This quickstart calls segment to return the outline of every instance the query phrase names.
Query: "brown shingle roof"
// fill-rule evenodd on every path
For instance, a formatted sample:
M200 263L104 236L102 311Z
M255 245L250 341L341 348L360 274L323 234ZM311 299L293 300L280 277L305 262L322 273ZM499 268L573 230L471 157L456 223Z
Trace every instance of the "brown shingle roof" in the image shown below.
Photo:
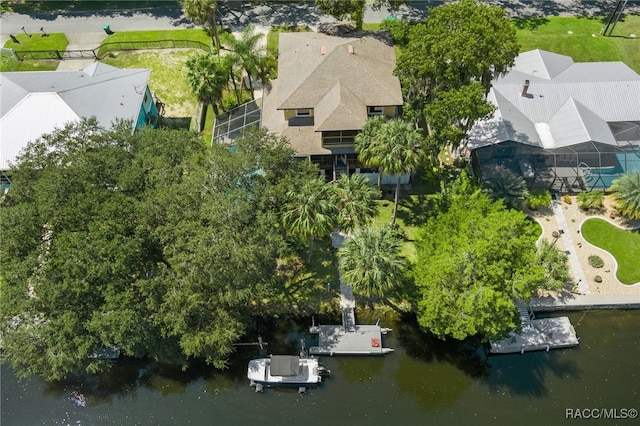
M289 109L314 107L338 81L357 96L367 106L399 105L403 103L399 80L393 73L395 66L395 56L392 45L380 40L380 36L369 36L365 33L358 37L338 37L315 33L280 33L279 77L281 81L278 102L278 109ZM349 45L353 50L353 54L349 53ZM322 55L323 47L326 53Z

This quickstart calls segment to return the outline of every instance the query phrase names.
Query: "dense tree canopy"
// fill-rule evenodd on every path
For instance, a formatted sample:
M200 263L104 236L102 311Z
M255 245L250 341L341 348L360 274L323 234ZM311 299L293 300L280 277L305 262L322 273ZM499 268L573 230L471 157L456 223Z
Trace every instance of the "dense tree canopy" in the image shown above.
M442 97L441 93L459 89L473 82L479 82L486 93L490 87L491 80L510 66L519 51L515 29L503 10L498 7L479 4L474 0L463 0L430 9L430 15L426 21L411 28L407 47L403 49L398 61L396 72L401 81L406 102L405 113L423 125L432 124L425 107L432 102L446 102L451 100ZM468 127L477 119L487 113L482 110L463 108L468 117L456 117L456 122L462 122ZM458 92L470 98L475 96L476 92ZM434 122L433 126L438 126L439 122ZM442 144L451 142L444 140Z
M495 202L485 193L469 184L467 176L463 174L454 185L459 189L450 190L445 210L431 219L418 232L416 244L417 259L414 269L414 278L420 294L418 305L418 320L421 326L444 338L448 336L458 339L478 335L488 338L500 337L517 326L514 299L528 300L534 291L545 283L545 271L536 249L537 229L523 213L513 210L508 210L499 202Z
M286 249L277 217L269 209L296 175L309 173L306 165L296 162L283 141L262 131L247 135L233 154L225 146L215 146L209 153L196 133L164 130L140 130L131 136L129 123L104 131L91 119L47 135L29 147L14 170L12 187L0 203L0 227L11 232L3 232L0 307L0 330L3 341L3 360L11 364L23 377L34 373L52 381L75 373L94 372L106 367L104 361L93 356L103 348L117 347L126 355L184 364L192 357L201 357L217 367L223 367L238 338L244 333L252 301L269 294L277 257Z

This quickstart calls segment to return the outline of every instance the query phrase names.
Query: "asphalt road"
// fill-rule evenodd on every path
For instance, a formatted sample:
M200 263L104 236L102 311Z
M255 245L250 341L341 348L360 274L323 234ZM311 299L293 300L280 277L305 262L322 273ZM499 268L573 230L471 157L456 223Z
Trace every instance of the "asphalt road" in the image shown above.
M5 13L0 18L0 34L6 35L20 33L23 26L27 32L39 33L41 28L48 32L80 33L101 31L104 24L109 24L114 31L189 28L193 27L192 23L184 17L179 7L173 6L163 6L155 8L124 11L72 12L57 13L41 12L31 14ZM232 3L230 8L223 11L221 18L225 26L238 30L250 23L257 25L291 25L304 23L313 26L322 22L333 21L331 17L321 15L312 4L269 4L257 6L244 6L242 1ZM615 5L615 0L480 0L486 3L496 4L505 9L510 16L544 16L610 14ZM429 8L442 4L449 0L415 0L408 7L404 6L394 14L404 19L417 20L424 18ZM374 11L369 8L364 18L364 22L379 22L392 13L386 10ZM625 12L630 13L640 13L640 0L629 0Z

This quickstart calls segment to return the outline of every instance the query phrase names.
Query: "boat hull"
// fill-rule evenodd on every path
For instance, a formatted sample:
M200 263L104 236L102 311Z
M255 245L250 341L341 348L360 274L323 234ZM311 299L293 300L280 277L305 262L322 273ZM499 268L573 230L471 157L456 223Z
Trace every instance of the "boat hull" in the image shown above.
M271 387L276 386L307 386L321 383L322 379L321 374L323 370L319 364L317 358L309 358L287 357L288 367L287 371L283 371L278 363L281 357L275 357L255 359L250 361L248 367L247 377L250 381L251 385L259 384ZM296 358L295 362L290 358ZM297 364L297 368L292 368Z

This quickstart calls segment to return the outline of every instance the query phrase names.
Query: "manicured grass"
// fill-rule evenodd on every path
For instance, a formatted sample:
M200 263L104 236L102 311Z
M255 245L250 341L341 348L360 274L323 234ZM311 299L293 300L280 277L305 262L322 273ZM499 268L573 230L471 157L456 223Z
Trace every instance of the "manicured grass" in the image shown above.
M188 40L197 41L212 47L212 42L210 37L204 29L191 29L169 30L134 31L124 31L120 32L114 27L115 33L110 35L103 40L103 43L118 42L143 41L172 40Z
M581 228L582 235L588 242L607 251L613 255L618 263L617 277L623 284L634 284L640 282L640 230L635 230L631 231L620 229L601 219L593 218L584 222Z
M68 41L66 37L63 33L53 33L49 34L45 37L38 33L33 33L30 38L24 34L13 34L20 43L14 43L10 38L4 45L5 48L10 48L16 51L41 50L55 50L64 51L68 45Z
M405 239L403 245L402 254L410 260L415 260L415 248L413 242L417 229L424 224L433 208L433 200L435 195L439 190L435 178L431 178L424 171L420 170L412 176L410 186L403 186L401 189L401 196L396 219L396 223L404 233ZM377 202L379 210L378 214L374 219L373 224L377 227L390 224L393 211L394 203L395 185L383 186L383 198Z
M45 37L40 34L35 33L30 37L24 34L14 34L19 43L15 43L10 39L4 45L5 48L9 48L15 51L39 51L56 50L63 52L68 45L68 41L65 35L61 33L52 33ZM57 60L34 60L28 59L21 61L12 58L2 57L0 60L0 71L44 71L55 70L59 63Z
M160 100L165 103L166 117L185 117L192 116L196 113L197 100L190 88L185 77L186 69L186 61L192 56L202 52L198 49L165 49L161 50L119 52L116 57L105 58L102 62L121 68L151 68L149 86L151 90L155 91Z
M640 40L630 37L630 33L640 35L640 16L634 15L627 15L618 23L612 37L602 37L599 32L606 26L606 17L555 17L520 19L513 19L517 29L517 36L523 52L534 49L541 49L570 56L577 62L606 61L622 61L636 71L640 73Z
M185 29L183 30L166 30L117 32L104 39L98 51L98 56L103 57L108 51L119 50L125 50L133 48L144 49L146 45L149 49L158 48L200 48L196 43L200 43L210 51L212 47L212 41L208 34L202 29ZM190 44L188 42L197 42Z

